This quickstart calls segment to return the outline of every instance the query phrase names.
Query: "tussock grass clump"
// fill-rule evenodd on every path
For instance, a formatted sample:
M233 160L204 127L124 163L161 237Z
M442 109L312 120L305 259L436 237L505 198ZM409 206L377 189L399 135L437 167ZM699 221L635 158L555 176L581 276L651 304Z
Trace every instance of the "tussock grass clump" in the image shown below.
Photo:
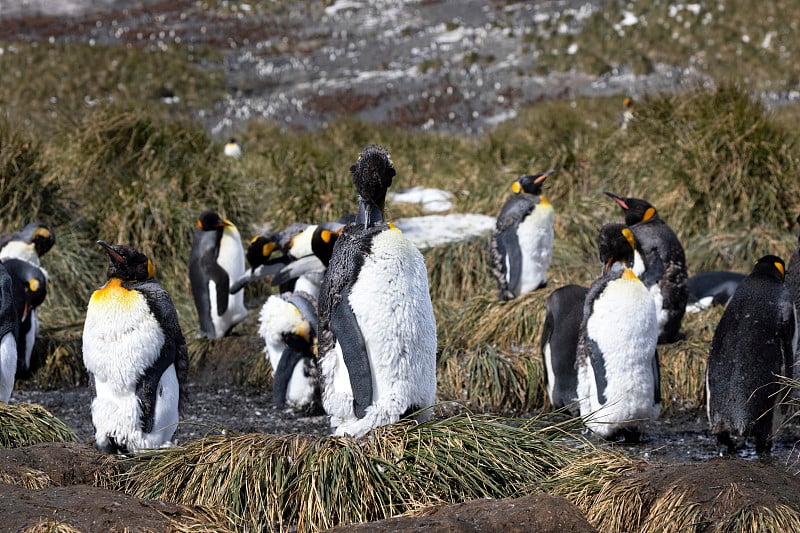
M14 403L10 404L0 403L0 447L7 448L19 447L48 442L75 442L77 437L72 429L41 406L36 404L20 403Z
M435 503L448 503L483 497L502 498L537 491L551 475L586 453L573 445L575 440L563 441L568 435L566 427L548 425L537 419L527 421L492 417L463 415L421 424L405 422L379 428L360 440L302 435L268 435L254 434L229 437L213 437L188 443L183 447L139 455L131 459L130 468L122 476L105 481L139 497L155 498L225 510L234 528L296 527L301 531L315 530L343 523L373 521Z
M44 520L32 526L26 527L20 530L20 533L80 533L82 532L78 529L65 522L57 520Z
M433 302L450 301L464 301L475 295L492 291L496 291L496 282L491 273L492 268L489 252L489 238L475 238L464 242L459 242L430 249L425 252L425 261L428 273L431 298Z

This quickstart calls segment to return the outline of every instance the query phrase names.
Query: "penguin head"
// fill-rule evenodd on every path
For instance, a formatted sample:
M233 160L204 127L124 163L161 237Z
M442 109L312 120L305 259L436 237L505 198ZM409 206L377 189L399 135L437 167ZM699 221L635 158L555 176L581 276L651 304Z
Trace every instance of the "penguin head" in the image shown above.
M49 251L55 243L55 237L53 231L48 225L35 221L25 226L20 233L21 238L26 242L33 244L37 254L40 257Z
M773 255L765 255L756 262L752 270L752 274L758 274L776 279L777 280L783 282L785 274L785 263L780 257Z
M632 98L630 97L625 97L623 100L623 107L627 110L631 109L632 108L634 103Z
M321 225L316 228L312 237L311 245L314 255L321 260L323 264L327 267L332 256L334 247L337 240L343 229L343 226L336 230Z
M20 316L25 314L30 309L36 308L44 302L47 292L47 279L46 275L42 269L24 260L18 259L5 259L3 264L11 277L12 283L16 286L15 293L21 294L24 301L24 309Z
M542 195L542 187L546 178L556 171L552 169L545 172L531 175L526 175L520 176L517 180L513 182L512 187L513 192L518 194L523 192L534 195Z
M212 210L207 210L202 213L196 221L197 227L204 231L216 231L221 230L228 226L232 226L232 223L228 220L221 218L219 214Z
M603 273L607 273L613 269L616 265L627 269L632 268L634 261L634 247L635 243L633 234L629 227L623 224L613 223L603 225L598 236L598 248L600 260L603 266Z
M625 219L625 224L630 226L647 221L658 219L658 215L654 206L645 200L636 198L628 198L619 196L607 191L604 194L611 198L622 208Z
M388 152L383 148L374 144L370 144L363 149L356 162L350 167L353 183L359 196L359 213L356 220L359 223L363 222L365 227L383 220L383 213L386 193L391 184L396 172Z
M246 259L251 268L255 268L262 265L267 264L272 260L278 258L284 254L278 246L278 235L274 233L259 234L252 238L248 246L246 253Z
M96 243L104 248L109 257L109 265L107 273L108 279L117 278L123 281L145 281L155 276L155 269L151 260L144 254L129 246L123 245L111 245L101 240Z

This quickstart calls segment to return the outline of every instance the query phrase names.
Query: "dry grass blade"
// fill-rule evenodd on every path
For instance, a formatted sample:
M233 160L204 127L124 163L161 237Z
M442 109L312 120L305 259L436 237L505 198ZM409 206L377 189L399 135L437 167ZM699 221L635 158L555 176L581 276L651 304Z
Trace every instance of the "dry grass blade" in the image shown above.
M73 430L41 406L36 404L20 403L5 404L0 402L0 447L5 448L28 446L39 443L52 442L75 442L77 438Z

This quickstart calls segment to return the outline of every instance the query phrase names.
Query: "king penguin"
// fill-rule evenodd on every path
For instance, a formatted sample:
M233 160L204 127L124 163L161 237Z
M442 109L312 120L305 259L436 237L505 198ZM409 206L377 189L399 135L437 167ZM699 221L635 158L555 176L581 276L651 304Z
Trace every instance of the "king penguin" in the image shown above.
M749 275L742 281L727 306L715 330L710 347L706 375L707 413L711 432L730 454L737 448L733 436L753 437L757 454L769 453L772 446L772 436L784 413L785 406L776 406L786 393L778 382L778 376L793 377L793 359L797 343L796 318L793 299L784 283L784 263L778 256L766 255L758 260Z
M18 317L14 300L11 277L4 266L0 263L0 402L7 403L10 399L15 381L18 354L16 343L18 328Z
M512 185L513 195L505 202L497 219L491 242L491 253L494 267L493 273L497 280L499 298L505 301L545 286L546 282L546 272L550 265L552 258L554 213L552 206L541 192L545 179L555 172L550 170L540 174L520 176Z
M265 352L273 373L273 402L277 408L282 409L287 406L305 415L317 414L321 408L321 404L318 371L314 351L314 342L316 338L317 320L316 302L306 293L296 292L290 294L272 295L267 299L259 314L259 334L265 342Z
M16 338L17 350L17 379L26 379L32 376L39 366L38 362L33 360L32 356L34 344L39 331L38 307L44 302L47 294L47 277L44 270L27 261L20 259L4 259L2 263L12 280L12 288L18 321L18 329Z
M177 427L188 370L188 353L175 308L169 295L156 279L153 262L144 254L126 245L112 245L98 241L109 257L108 282L92 294L88 307L83 332L83 360L90 377L92 395L91 412L95 433L95 447L105 453L131 453L144 449L168 446Z
M21 259L30 262L36 266L40 266L40 258L52 248L55 242L55 236L53 230L47 225L37 221L28 224L21 231L5 234L0 236L0 260L11 258Z
M202 213L197 221L189 261L189 271L191 288L200 323L200 335L213 339L217 339L229 334L232 328L247 317L247 310L244 304L244 291L230 293L231 284L242 277L245 272L244 252L239 232L233 223L220 217L215 211L207 210Z
M335 244L344 225L330 222L311 226L293 238L287 250L286 256L289 262L272 278L272 285L281 287L291 283L294 291L299 291L310 295L316 300L327 267L331 258Z
M654 206L643 199L621 197L609 192L604 193L611 198L623 209L625 224L629 226L636 240L636 255L634 271L653 295L658 310L659 344L676 342L684 337L680 330L688 299L687 270L684 250L676 234L660 217Z
M237 140L236 138L231 137L225 145L223 151L224 155L230 157L237 159L241 158L243 154L242 146Z
M606 224L601 230L598 239L598 248L603 270L601 277L594 282L586 295L577 351L578 394L581 416L590 430L606 439L622 437L629 442L638 442L641 433L640 422L656 418L659 414L661 402L660 373L657 351L658 325L656 308L652 295L631 269L633 265L635 240L631 229L622 224Z
M405 416L414 414L420 422L431 417L430 408L436 400L436 324L430 297L426 267L421 253L397 228L384 220L385 197L396 171L385 148L372 144L366 146L350 169L359 200L359 209L355 222L346 225L337 239L319 294L319 349L323 407L329 415L335 435L349 434L358 437L379 426L393 423Z
M557 409L564 408L574 412L578 409L576 358L578 340L583 314L584 303L588 289L580 285L570 284L554 290L546 299L546 310L540 346L544 365L546 390L552 406Z

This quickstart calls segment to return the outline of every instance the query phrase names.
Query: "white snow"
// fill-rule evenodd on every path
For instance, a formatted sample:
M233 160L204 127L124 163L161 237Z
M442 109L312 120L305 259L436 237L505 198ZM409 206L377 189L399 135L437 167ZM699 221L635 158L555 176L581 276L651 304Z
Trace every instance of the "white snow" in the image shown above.
M398 193L389 192L388 197L392 202L421 204L424 210L430 212L441 212L446 211L452 208L452 193L437 189L425 188L417 186Z
M449 214L447 215L432 215L397 219L392 222L403 232L407 238L421 250L450 243L467 240L471 238L489 234L495 228L496 217L478 214Z

